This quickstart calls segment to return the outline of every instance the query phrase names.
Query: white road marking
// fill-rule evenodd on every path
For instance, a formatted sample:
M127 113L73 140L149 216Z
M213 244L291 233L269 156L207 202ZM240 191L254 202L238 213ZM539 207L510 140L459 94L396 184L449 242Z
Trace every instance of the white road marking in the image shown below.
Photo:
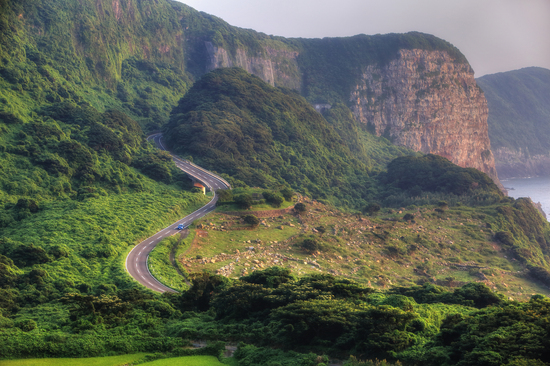
M196 217L202 217L215 209L214 201L217 197L214 190L222 188L227 188L226 184L219 177L212 175L208 172L194 166L187 161L174 157L175 163L181 170L198 179L200 177L207 187L214 192L214 196L209 203L176 223L182 223L186 226L193 222ZM150 272L148 266L148 255L145 262L146 266L149 273L148 277L142 275L137 265L140 255L147 249L146 255L153 249L160 240L171 234L176 227L174 223L151 237L145 240L141 243L135 246L129 254L126 261L126 268L129 273L128 263L133 250L139 246L141 250L135 259L136 264L134 268L130 262L130 268L138 271L141 284L146 283L148 287L159 292L170 291L175 291L159 282ZM159 145L161 149L166 150L161 140L162 134L156 134L148 137L147 140L150 141L151 139ZM148 247L153 247L150 251ZM151 240L147 243L145 242Z

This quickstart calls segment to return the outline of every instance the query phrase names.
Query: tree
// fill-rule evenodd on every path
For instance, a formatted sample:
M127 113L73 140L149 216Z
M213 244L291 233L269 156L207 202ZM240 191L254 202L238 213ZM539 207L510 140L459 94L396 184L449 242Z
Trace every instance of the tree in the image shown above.
M294 208L299 214L303 213L307 211L307 208L305 204L301 202L299 202L295 204Z
M50 262L53 260L43 248L39 246L34 246L34 243L29 245L22 245L16 248L10 255L10 256L13 261L18 267L22 267L31 266L35 264L41 264Z
M278 288L280 284L287 283L296 280L291 274L290 269L275 266L262 271L258 270L247 276L241 277L241 280L250 283L262 285L263 287L270 288Z
M252 199L251 195L247 194L240 194L234 197L234 201L240 208L245 209L250 209L252 206Z
M253 227L255 227L259 225L260 221L255 215L249 214L242 217L245 222Z
M212 275L204 272L193 274L191 279L192 285L190 289L174 297L172 301L177 308L184 311L192 310L193 311L207 311L210 307L210 302L215 293L219 292L225 288L229 287L229 281L226 277L218 275Z
M280 192L282 196L283 196L286 201L291 201L294 194L293 190L291 188L287 187L284 187Z
M266 191L262 193L262 194L268 204L269 203L275 207L280 207L283 202L284 202L284 198L280 195L276 193Z
M370 216L374 216L376 215L379 210L380 212L381 206L377 203L369 203L363 210L363 212L367 213Z
M494 239L505 245L509 247L513 246L515 242L513 235L508 231L500 231L495 234Z
M302 249L303 249L306 251L311 253L319 250L319 245L316 240L310 238L306 238L301 244Z
M219 189L221 190L217 190L216 193L218 196L218 203L222 203L229 202L233 200L233 194L231 190L229 189Z
M410 221L414 220L414 215L409 213L408 213L404 215L403 218L404 221Z
M16 282L18 275L22 273L15 265L13 261L9 258L5 256L0 254L0 288L8 288L13 287Z

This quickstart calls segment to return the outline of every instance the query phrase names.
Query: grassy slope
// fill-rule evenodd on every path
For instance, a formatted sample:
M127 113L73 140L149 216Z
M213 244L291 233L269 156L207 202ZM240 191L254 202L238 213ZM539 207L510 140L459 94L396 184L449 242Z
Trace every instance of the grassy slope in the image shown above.
M189 356L185 357L178 357L158 360L145 363L142 365L151 366L171 366L176 365L197 366L220 366L224 364L219 361L216 357L212 356Z
M183 291L189 288L184 277L181 276L176 266L174 266L170 259L171 254L174 249L176 249L175 256L179 247L185 245L184 240L177 232L174 236L162 240L149 255L148 262L149 269L155 278L165 285L170 287L178 291Z
M137 361L140 361L147 355L142 353L136 354L117 356L113 356L89 358L80 358L76 359L72 358L37 359L9 360L0 361L0 366L52 366L56 365L69 366L116 366L132 364ZM184 364L187 366L212 366L223 365L215 356L187 356L185 357L177 357L146 362L140 364L149 366L167 366Z
M253 231L238 229L243 226L238 218L218 213L197 222L200 228L190 250L180 259L188 272L219 271L231 277L239 277L255 270L275 266L289 267L296 276L313 273L331 273L382 289L398 286L409 286L416 283L431 282L450 287L460 286L468 282L483 282L496 291L512 298L524 300L537 293L549 294L547 288L532 280L524 264L517 260L509 249L493 239L494 233L506 227L495 206L475 209L461 206L438 212L434 206L394 210L385 210L376 217L367 217L347 213L315 201L307 201L308 213L298 218L287 213L284 217L263 219L259 227ZM314 238L322 248L315 255L301 249L301 242L307 238ZM415 215L414 223L401 219L408 213ZM326 233L316 233L312 230L320 225L326 229ZM204 258L197 259L198 254Z
M113 366L126 365L143 359L146 354L140 353L141 354L136 354L117 356L100 357L90 358L64 358L42 359L7 360L0 361L0 366L52 366L56 365L71 366Z
M129 279L121 266L121 258L125 255L128 248L177 220L194 211L208 201L197 195L193 198L173 188L154 187L149 192L115 195L92 199L85 202L64 202L52 204L42 212L3 230L3 236L27 244L32 243L47 250L59 245L65 246L68 250L69 256L40 266L49 272L53 281L67 281L72 284L87 283L93 286L111 283L126 286Z

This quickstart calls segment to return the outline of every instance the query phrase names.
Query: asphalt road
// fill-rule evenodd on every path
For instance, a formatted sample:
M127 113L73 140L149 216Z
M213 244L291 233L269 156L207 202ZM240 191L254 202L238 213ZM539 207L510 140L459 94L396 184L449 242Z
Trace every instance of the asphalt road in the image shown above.
M161 292L178 292L159 282L150 272L148 268L148 258L150 253L162 239L173 235L178 232L177 228L180 223L186 227L195 220L204 216L214 210L218 198L215 193L213 199L206 205L189 215L176 222L136 245L128 255L126 259L126 269L131 276L137 281L146 287L154 291ZM197 166L186 161L173 156L176 166L200 182L214 192L219 189L226 189L230 187L224 180L209 172ZM159 149L166 150L162 142L162 134L156 134L148 137L148 140L153 140Z

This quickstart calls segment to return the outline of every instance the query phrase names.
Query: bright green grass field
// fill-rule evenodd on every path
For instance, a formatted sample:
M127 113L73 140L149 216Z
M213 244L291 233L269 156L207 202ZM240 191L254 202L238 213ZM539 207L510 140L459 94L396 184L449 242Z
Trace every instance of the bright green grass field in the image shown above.
M69 366L118 366L130 364L143 358L147 354L143 353L138 354L122 355L105 357L83 358L55 358L33 359L5 360L0 360L0 366L54 366L58 365Z
M187 356L185 357L179 357L162 359L148 362L141 365L148 366L204 366L225 366L216 357L212 356Z
M62 358L40 359L0 360L0 366L55 366L59 365L66 366L118 366L127 365L142 359L147 354L141 353L140 354L124 355L106 357L84 358ZM223 365L215 356L188 356L184 357L168 358L140 364L150 366L170 366L174 365L185 366L216 366Z

